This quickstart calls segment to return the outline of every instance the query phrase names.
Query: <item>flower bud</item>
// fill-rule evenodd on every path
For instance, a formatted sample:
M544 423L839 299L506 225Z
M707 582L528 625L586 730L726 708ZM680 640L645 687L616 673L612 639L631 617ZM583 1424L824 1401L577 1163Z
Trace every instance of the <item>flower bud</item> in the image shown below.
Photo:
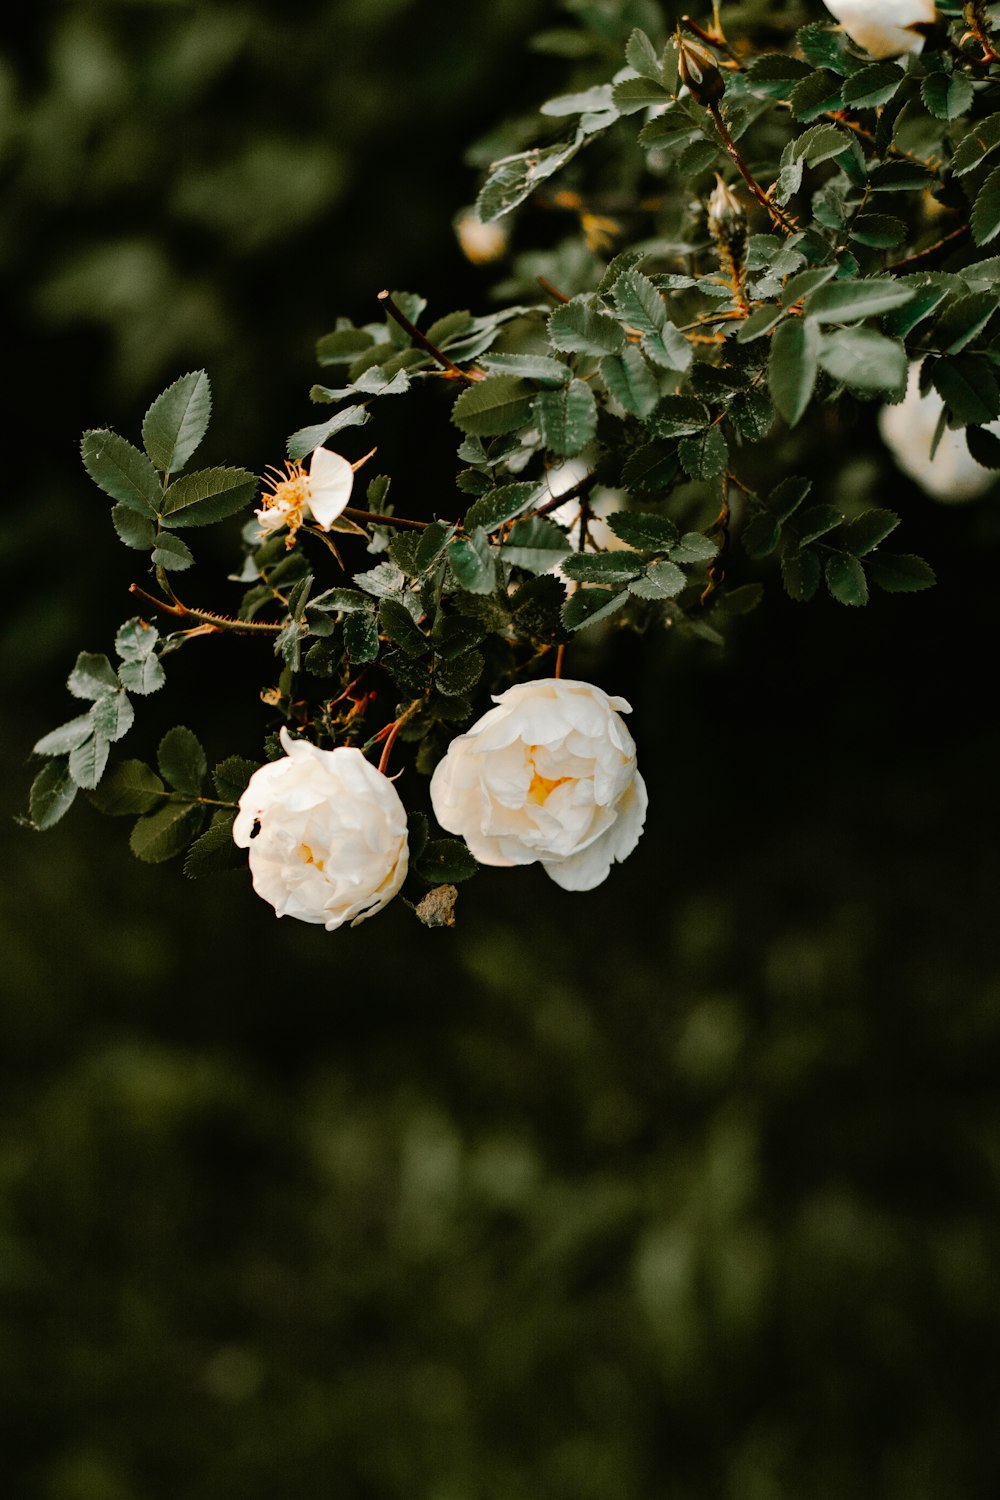
M678 33L677 41L678 53L678 72L680 80L687 88L695 101L706 107L719 101L725 92L726 83L716 59L708 48Z
M730 188L717 173L716 186L707 203L707 226L723 257L735 275L741 269L745 258L747 242L747 219L744 209Z

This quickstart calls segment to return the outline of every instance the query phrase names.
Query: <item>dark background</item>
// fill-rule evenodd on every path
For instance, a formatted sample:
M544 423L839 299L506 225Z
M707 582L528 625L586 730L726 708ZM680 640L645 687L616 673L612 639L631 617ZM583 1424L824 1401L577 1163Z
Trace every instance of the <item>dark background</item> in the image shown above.
M978 1500L996 1494L1000 984L995 958L994 498L963 509L935 506L893 470L875 441L870 408L774 450L775 471L811 463L829 498L843 482L904 513L904 546L933 559L940 587L850 612L828 601L797 608L774 590L720 652L655 636L574 647L573 673L628 696L652 811L640 849L593 894L563 894L539 870L482 872L463 893L455 932L427 932L398 904L353 933L276 922L241 874L193 884L127 854L127 828L82 804L45 836L13 823L26 806L33 740L76 710L62 685L78 649L107 650L138 573L77 461L79 431L106 423L133 437L151 396L186 368L208 365L217 397L206 462L275 463L288 431L312 419L313 341L342 313L364 321L382 285L422 290L435 313L487 305L490 277L461 258L449 222L477 188L462 152L479 133L567 85L567 63L525 45L533 29L570 24L551 0L136 3L12 7L0 75L7 448L0 526L4 695L3 1124L0 1134L0 1467L16 1500L412 1500L660 1500ZM143 704L127 752L152 757L160 732L181 717L216 755L258 754L266 719L253 700L276 670L266 650L208 639L173 658L169 693ZM381 462L416 513L445 509L455 464L445 414L422 391L380 419ZM610 72L634 14L607 0ZM213 590L229 545L199 534Z

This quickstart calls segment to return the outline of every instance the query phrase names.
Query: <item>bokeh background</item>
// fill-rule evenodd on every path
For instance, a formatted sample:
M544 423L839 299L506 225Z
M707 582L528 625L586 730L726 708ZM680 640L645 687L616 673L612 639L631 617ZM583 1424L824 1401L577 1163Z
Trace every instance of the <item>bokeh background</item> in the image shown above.
M450 221L476 190L468 143L578 78L608 75L631 24L657 24L652 0L243 0L79 2L5 9L0 99L7 448L0 521L4 708L0 1206L0 1484L14 1500L787 1500L986 1500L998 1493L1000 982L996 962L996 765L992 585L1000 536L996 497L962 509L936 506L894 471L875 441L870 410L795 461L903 511L906 546L933 558L941 585L925 596L875 599L866 612L771 598L719 651L653 637L579 648L574 672L628 696L653 808L640 850L594 894L568 896L537 871L482 873L463 894L455 932L426 932L402 908L338 935L275 920L240 874L195 884L130 859L124 827L82 804L45 836L14 824L26 806L31 743L72 711L62 683L78 649L106 650L136 571L77 461L79 431L105 423L133 435L151 396L184 369L208 365L217 401L206 459L259 467L280 457L285 434L311 418L312 343L342 313L362 322L382 285L422 290L436 312L486 305L491 276L462 259ZM260 752L253 696L275 673L266 651L208 640L174 658L170 703L147 702L127 753L151 756L163 728L185 718L216 755ZM379 421L384 467L429 515L452 484L448 427L415 398ZM608 58L593 64L556 55L583 12L605 28ZM780 34L804 9L756 6Z

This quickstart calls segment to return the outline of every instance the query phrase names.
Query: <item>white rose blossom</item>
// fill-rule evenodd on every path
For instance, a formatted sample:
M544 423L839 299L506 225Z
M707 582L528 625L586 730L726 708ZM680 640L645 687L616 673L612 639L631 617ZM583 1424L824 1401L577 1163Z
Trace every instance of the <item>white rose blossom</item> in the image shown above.
M880 434L898 466L930 496L944 502L966 502L985 492L995 481L994 473L978 464L969 452L964 431L945 428L932 459L931 448L944 403L935 389L921 395L919 386L920 364L919 360L910 364L905 397L899 404L882 406L878 420ZM986 430L1000 436L1000 420L988 425Z
M837 19L848 36L874 58L888 58L910 52L919 53L924 45L924 36L912 27L935 22L936 14L935 0L824 0L827 10Z
M288 463L284 471L274 470L275 478L264 480L272 492L262 495L263 505L256 513L261 538L267 536L285 527L289 528L287 546L293 546L297 529L307 520L313 520L323 530L328 530L340 516L349 502L354 480L354 468L346 458L320 446L312 454L308 470L298 461Z
M294 740L283 727L279 734L286 757L257 769L241 797L232 835L238 847L247 848L254 890L281 915L324 926L331 932L349 921L354 926L383 908L401 888L408 870L407 817L394 785L356 749L342 746L326 752L303 740Z
M643 828L647 804L646 788L637 770L634 742L619 713L631 711L627 702L585 682L553 678L517 684L493 699L495 704L469 731L453 740L431 781L431 801L440 826L463 837L475 858L486 865L509 866L540 862L551 879L566 890L590 890L605 880L614 861L621 861L635 848Z

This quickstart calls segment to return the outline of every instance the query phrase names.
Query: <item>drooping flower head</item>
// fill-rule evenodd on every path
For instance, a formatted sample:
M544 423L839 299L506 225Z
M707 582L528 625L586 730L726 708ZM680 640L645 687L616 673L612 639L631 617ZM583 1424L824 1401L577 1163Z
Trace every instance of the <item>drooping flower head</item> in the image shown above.
M586 682L552 678L518 684L493 699L495 704L470 730L453 741L431 780L431 798L436 818L443 828L464 837L473 855L485 865L509 866L540 862L550 878L567 890L590 890L605 880L613 862L622 860L635 848L643 827L647 803L646 788L636 766L635 745L618 711L630 712L628 703Z
M406 812L393 784L356 749L342 746L326 752L303 740L294 740L283 727L279 734L286 757L257 769L243 792L233 830L234 842L247 850L254 888L278 913L334 930L349 921L353 926L382 909L401 888L409 868Z
M288 462L283 470L271 469L263 482L268 492L263 495L263 504L256 514L262 538L271 535L284 527L288 528L287 547L294 547L296 532L305 520L313 520L322 530L328 530L348 504L353 486L354 469L347 459L321 446L312 453L308 470L298 461Z

